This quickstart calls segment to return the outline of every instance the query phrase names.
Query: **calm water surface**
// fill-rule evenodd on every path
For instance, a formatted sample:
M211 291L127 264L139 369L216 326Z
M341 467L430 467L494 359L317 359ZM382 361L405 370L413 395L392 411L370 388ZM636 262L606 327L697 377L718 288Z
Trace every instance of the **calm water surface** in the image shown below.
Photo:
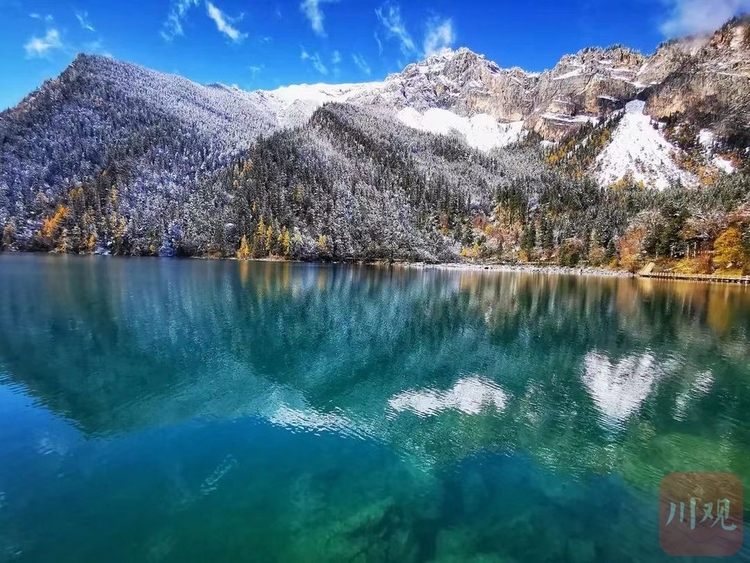
M657 497L660 478L672 471L732 471L750 485L750 292L740 287L634 280L471 272L411 271L364 267L165 260L0 255L0 561L597 561L667 561L659 546ZM749 541L735 560L750 559Z

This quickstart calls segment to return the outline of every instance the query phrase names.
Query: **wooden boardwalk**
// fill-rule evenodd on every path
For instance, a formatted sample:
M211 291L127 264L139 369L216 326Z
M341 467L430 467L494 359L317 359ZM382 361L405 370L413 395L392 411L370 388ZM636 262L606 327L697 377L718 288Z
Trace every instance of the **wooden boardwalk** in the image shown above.
M736 277L726 277L718 275L696 274L662 273L654 273L653 271L655 264L651 262L638 272L638 277L677 280L700 281L724 283L746 284L750 285L750 276Z

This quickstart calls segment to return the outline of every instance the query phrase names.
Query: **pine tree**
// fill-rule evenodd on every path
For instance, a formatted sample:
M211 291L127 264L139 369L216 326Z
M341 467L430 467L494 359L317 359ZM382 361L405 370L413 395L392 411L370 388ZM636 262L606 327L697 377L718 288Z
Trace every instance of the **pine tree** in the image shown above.
M71 231L69 238L69 252L76 253L76 254L80 252L82 243L81 236L81 231L80 227L76 224Z

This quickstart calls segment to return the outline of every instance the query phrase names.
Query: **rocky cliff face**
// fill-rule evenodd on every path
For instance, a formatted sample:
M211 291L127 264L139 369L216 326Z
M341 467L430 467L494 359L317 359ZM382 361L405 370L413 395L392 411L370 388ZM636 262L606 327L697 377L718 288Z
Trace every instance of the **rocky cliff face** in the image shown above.
M636 76L644 60L643 55L623 47L614 47L607 49L586 49L574 55L565 56L553 69L542 73L529 73L518 68L504 69L467 49L447 50L422 62L409 65L400 73L391 76L374 92L366 92L352 99L353 102L391 106L397 109L410 108L423 112L433 108L447 109L465 118L485 113L502 122L515 122L527 120L527 128L535 130L548 140L560 140L582 125L623 107L627 101L634 99L642 86L636 82Z
M593 48L583 50L576 54L563 57L554 68L541 74L534 96L534 110L526 125L547 140L560 141L587 123L597 122L599 118L620 109L637 95L639 86L635 81L637 71L643 63L644 57L635 51L619 46L606 49Z
M716 137L718 142L734 148L750 144L750 133L747 128L750 123L750 18L742 18L729 23L708 38L692 38L664 46L653 56L654 62L669 58L671 63L668 73L649 92L646 112L656 119L669 119L697 129L710 130ZM687 46L694 47L688 51Z
M499 120L510 122L522 120L534 110L533 93L539 76L517 68L502 69L484 57L464 48L455 51L448 49L419 63L410 64L402 72L389 76L381 87L354 97L351 101L357 103L369 103L393 107L397 109L412 108L421 112L434 108L450 110L461 116L470 117L479 113L488 114Z
M537 132L548 141L561 141L589 123L595 123L636 99L647 100L646 114L659 121L676 116L692 119L709 128L716 128L719 137L738 136L737 127L731 122L748 121L746 111L750 106L750 18L741 18L732 21L712 35L689 37L665 43L648 57L626 47L590 48L562 57L555 67L541 73L529 73L518 68L504 69L467 49L450 50L406 67L403 72L392 75L377 87L353 97L350 101L388 106L398 109L411 108L421 112L434 108L449 110L466 118L485 113L502 122L525 121L525 128Z

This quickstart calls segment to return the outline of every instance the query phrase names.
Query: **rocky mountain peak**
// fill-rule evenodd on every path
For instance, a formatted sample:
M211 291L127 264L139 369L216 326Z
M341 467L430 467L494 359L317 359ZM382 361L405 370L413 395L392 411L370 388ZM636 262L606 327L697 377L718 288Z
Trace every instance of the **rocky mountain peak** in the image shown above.
M683 133L697 134L699 130L716 137L718 143L726 148L750 145L750 56L750 16L733 19L711 35L690 37L662 45L644 67L643 78L651 84L646 111L652 118L681 123Z

